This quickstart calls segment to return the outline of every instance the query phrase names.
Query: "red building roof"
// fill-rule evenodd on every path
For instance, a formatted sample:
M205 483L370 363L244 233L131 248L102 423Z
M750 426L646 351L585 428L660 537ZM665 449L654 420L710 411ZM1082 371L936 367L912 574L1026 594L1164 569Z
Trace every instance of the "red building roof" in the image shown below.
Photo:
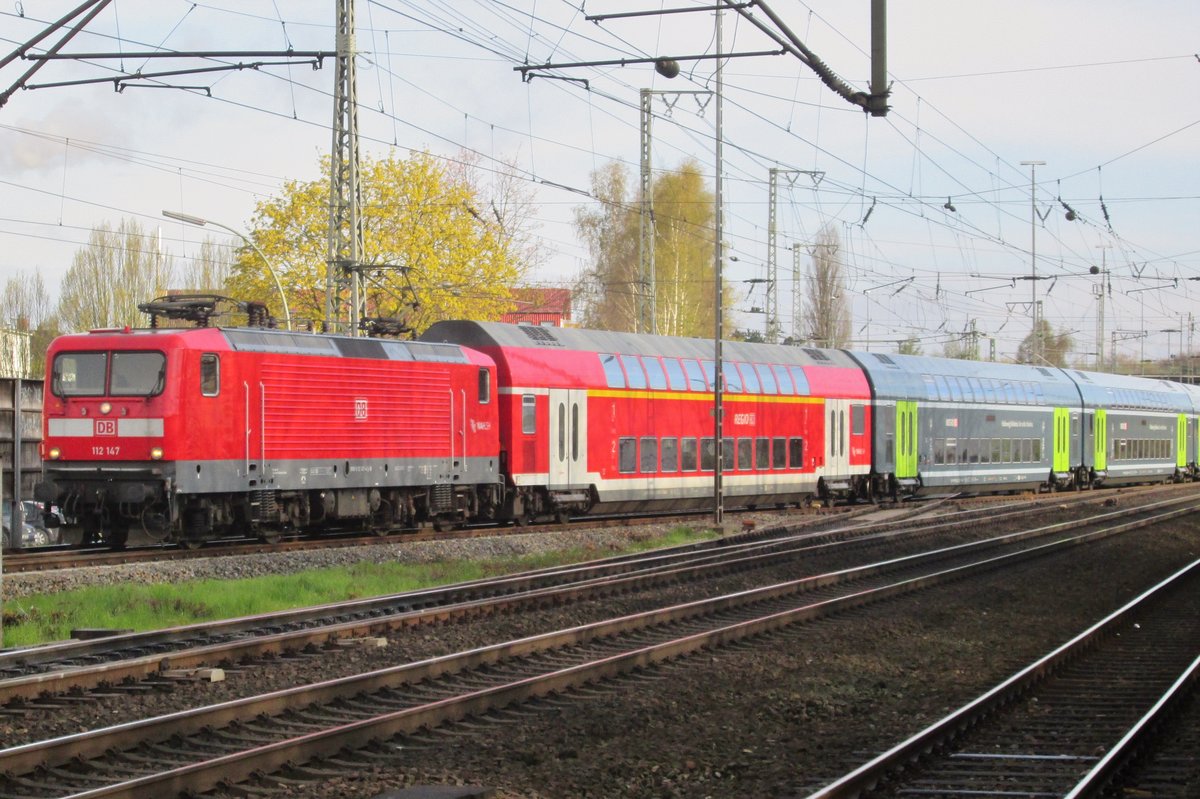
M514 324L550 325L560 327L567 326L571 321L571 307L572 295L570 289L554 288L514 288L512 294L517 309L503 315L499 321Z

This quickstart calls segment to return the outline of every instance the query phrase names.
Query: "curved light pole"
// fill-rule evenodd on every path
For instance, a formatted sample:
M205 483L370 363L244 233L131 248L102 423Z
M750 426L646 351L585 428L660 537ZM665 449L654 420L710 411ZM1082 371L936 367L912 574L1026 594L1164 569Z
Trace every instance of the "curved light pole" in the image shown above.
M281 299L285 321L286 330L292 330L290 311L285 294L276 272L269 260L259 247L246 235L231 227L215 221L184 213L165 210L161 210L162 215L167 218L201 227L211 225L226 231L240 238L257 253L264 263L275 284Z

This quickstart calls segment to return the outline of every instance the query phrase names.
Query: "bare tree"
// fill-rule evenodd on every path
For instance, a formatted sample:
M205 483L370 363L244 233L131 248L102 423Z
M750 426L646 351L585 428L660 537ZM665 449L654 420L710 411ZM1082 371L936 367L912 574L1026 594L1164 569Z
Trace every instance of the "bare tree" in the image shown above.
M1037 365L1067 366L1067 357L1074 347L1074 343L1069 333L1065 332L1055 333L1047 319L1039 318L1036 330L1028 334L1018 347L1016 362Z
M138 304L165 293L170 283L170 260L160 249L156 239L145 234L136 220L123 220L115 231L106 223L92 230L87 247L77 251L63 282L58 307L59 322L64 329L73 330L129 325L136 326L145 324L145 318L137 309Z
M851 322L848 305L845 294L843 268L840 255L840 240L836 229L826 226L819 231L814 244L811 263L807 278L808 291L802 319L804 337L816 346L827 347L845 347L850 340Z
M50 342L59 332L57 321L52 312L52 305L41 275L36 272L20 274L6 280L3 291L3 310L2 325L15 331L9 340L20 341L21 356L10 360L19 361L11 371L11 375L39 377L44 373L45 353Z
M201 243L198 253L195 257L185 261L180 271L178 286L185 290L207 293L224 293L226 283L233 271L235 250L211 237L206 237Z

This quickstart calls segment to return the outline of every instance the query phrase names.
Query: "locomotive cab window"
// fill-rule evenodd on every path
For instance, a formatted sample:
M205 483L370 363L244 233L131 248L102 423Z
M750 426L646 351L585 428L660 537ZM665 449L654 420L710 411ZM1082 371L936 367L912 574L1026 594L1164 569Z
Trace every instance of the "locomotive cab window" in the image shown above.
M152 396L161 393L165 386L166 360L162 352L125 352L121 351L112 353L110 384L109 394L116 396Z
M60 353L54 358L51 387L53 394L60 397L81 396L98 396L104 394L108 355L104 352L86 352L82 353Z
M202 396L213 397L219 395L220 385L220 363L219 356L214 353L203 353L200 360L200 387Z

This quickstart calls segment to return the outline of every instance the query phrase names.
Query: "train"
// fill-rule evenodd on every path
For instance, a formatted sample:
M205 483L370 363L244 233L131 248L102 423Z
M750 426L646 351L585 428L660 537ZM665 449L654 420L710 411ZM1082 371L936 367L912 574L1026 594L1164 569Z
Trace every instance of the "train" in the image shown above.
M1063 368L764 343L725 341L718 371L712 340L479 321L442 321L411 341L234 327L106 329L58 337L48 349L41 450L44 469L35 499L59 508L71 522L65 541L122 547L132 532L189 547L229 536L279 537L365 528L380 535L429 526L445 529L476 523L519 524L600 515L712 509L717 458L727 507L763 508L824 502L898 500L923 494L1064 490L1198 479L1200 389L1175 382ZM716 437L714 387L719 379L723 398L720 443Z

